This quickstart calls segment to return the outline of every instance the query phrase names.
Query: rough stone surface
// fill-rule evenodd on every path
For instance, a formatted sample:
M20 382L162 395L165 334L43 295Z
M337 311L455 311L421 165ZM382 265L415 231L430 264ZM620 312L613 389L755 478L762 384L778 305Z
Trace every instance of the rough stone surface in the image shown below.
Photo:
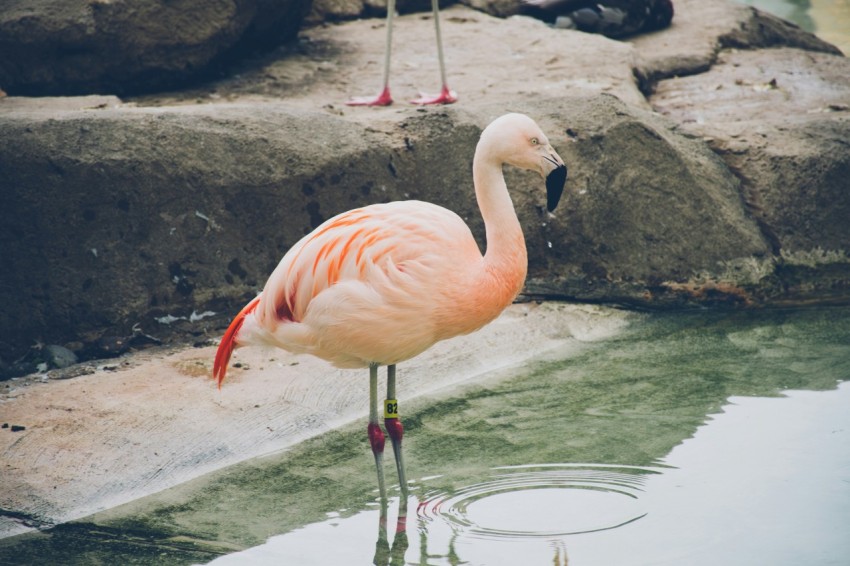
M181 0L174 2L151 0L13 0L4 2L0 15L0 83L9 94L40 95L142 92L186 82L207 70L209 64L236 47L247 48L258 45L282 42L294 38L310 4L305 0L246 0L235 2L228 0Z
M382 198L379 186L388 184L392 173L373 153L381 144L356 126L323 113L294 113L280 107L233 106L219 107L200 106L173 110L120 108L47 113L4 124L3 131L17 140L3 160L2 173L6 185L2 195L3 210L16 212L4 218L0 241L17 243L4 247L3 295L22 299L9 303L2 312L3 323L15 329L12 340L32 323L43 339L54 341L76 327L85 341L87 332L107 327L122 328L125 336L137 322L149 333L163 326L154 319L221 309L219 286L246 296L253 294L285 250L336 210ZM46 174L32 177L32 170L44 169ZM387 198L403 198L394 191Z
M627 106L610 95L591 99L569 100L554 112L569 124L576 143L568 149L569 161L575 165L565 210L547 222L545 247L530 245L530 274L526 289L529 293L589 300L618 301L660 306L679 299L667 296L665 282L684 281L696 273L720 274L726 266L752 257L763 258L770 254L765 240L743 206L738 181L702 141L679 134L674 123L659 119L657 115Z
M386 108L348 108L340 104L350 96L377 91L383 57L385 27L380 18L319 26L303 31L298 42L247 62L230 77L178 91L122 100L112 97L34 99L15 97L0 98L0 133L17 143L0 145L0 240L3 246L0 288L7 299L0 313L0 355L10 367L35 340L69 346L83 358L122 351L132 344L166 339L174 331L203 338L225 324L235 309L258 289L287 248L323 220L352 207L394 199L415 198L437 202L461 213L480 240L483 232L471 188L471 159L479 132L492 118L510 110L530 113L548 131L571 170L567 196L553 218L543 213L541 181L530 174L507 170L528 243L531 269L526 293L582 300L623 302L649 307L713 304L753 305L845 301L849 298L846 168L848 62L829 46L793 26L744 7L718 1L681 0L671 28L627 42L552 28L528 17L495 18L459 5L445 10L442 18L450 85L460 93L460 102L452 107L417 109L403 103L420 88L438 88L437 68L430 14L397 17L392 86L399 104Z
M731 2L681 0L675 3L676 13L671 26L659 33L641 35L631 39L638 53L636 71L645 92L650 93L657 81L668 78L705 72L714 64L719 53L725 48L755 49L788 46L808 51L816 51L838 55L842 54L836 47L801 29L797 26L751 7Z
M771 275L761 277L762 293L772 296L771 301L845 300L850 273L850 183L850 62L847 58L786 48L767 50L725 51L708 72L660 82L651 101L657 110L676 120L684 131L700 136L721 156L733 173L741 179L744 198L750 211L770 245L772 253L755 271Z
M15 329L0 339L10 361L37 339L58 343L80 341L90 355L101 351L102 334L131 337L134 327L158 336L190 327L196 334L223 323L237 305L256 293L285 250L322 221L351 207L387 200L417 198L439 202L463 214L481 234L471 183L471 160L480 130L528 91L528 74L512 76L506 64L487 82L476 72L458 72L457 88L479 103L419 111L409 107L341 111L332 104L346 98L346 82L333 79L344 71L361 80L372 72L369 56L381 57L383 41L370 22L356 22L316 32L317 51L272 66L272 76L288 76L287 81L252 82L253 75L240 78L212 104L185 104L196 100L182 96L159 107L142 107L152 99L116 106L114 98L52 99L3 98L0 130L19 143L3 146L0 158L4 220L0 241L9 242L0 287L13 298L0 316ZM495 53L502 60L546 61L547 67L533 70L534 76L560 76L565 63L558 54L576 40L529 19L500 20L461 8L444 29L456 46L467 32L486 42L515 30L519 36L475 57L483 63ZM553 91L569 88L589 95L603 88L637 104L644 102L628 67L629 47L593 36L589 46L610 47L585 62L587 73L596 72L595 82L558 80ZM321 70L330 43L366 52L362 66ZM419 76L433 84L435 71L415 45L404 45L397 54L402 61L424 61ZM430 39L434 30L415 16L399 18L399 32ZM541 180L527 176L523 180L540 204L543 194ZM537 32L552 40L526 46L521 34ZM561 140L566 123L558 120L548 127ZM210 311L219 314L193 323L189 319ZM269 96L282 90L291 95L282 101ZM527 214L539 225L540 216L536 208ZM343 29L353 30L351 36L339 37Z

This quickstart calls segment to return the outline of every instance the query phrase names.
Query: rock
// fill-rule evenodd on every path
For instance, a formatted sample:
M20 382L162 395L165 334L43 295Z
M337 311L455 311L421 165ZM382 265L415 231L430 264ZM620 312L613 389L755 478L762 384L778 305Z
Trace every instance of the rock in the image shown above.
M48 292L35 302L21 297L2 313L1 327L28 324L28 333L49 331L66 336L98 326L118 326L198 309L225 313L256 293L283 253L302 236L336 213L371 202L418 198L443 204L467 219L483 243L483 230L471 190L454 189L471 186L470 160L480 131L503 107L482 107L474 112L457 107L405 113L405 119L383 133L328 114L289 111L277 104L154 108L127 108L43 114L42 119L0 120L4 131L19 141L5 153L9 218L2 229L34 235L7 255L9 288L24 288L23 279ZM513 108L534 115L551 134L573 171L564 210L553 220L543 212L540 179L513 171L508 174L530 249L530 292L586 299L643 301L646 290L664 280L679 280L721 262L768 253L755 224L745 217L735 179L704 143L677 134L671 124L608 95L585 98L563 98L514 103ZM52 172L32 187L30 172L49 156ZM693 237L700 232L716 234L710 241Z
M49 380L61 380L74 378L95 373L98 370L93 365L78 364L67 368L50 370L46 375Z
M130 347L131 338L123 336L103 336L96 342L94 347L96 352L96 357L107 358L116 357L128 351Z
M795 49L761 49L787 27L752 10L718 1L680 1L671 28L624 43L598 36L554 29L527 17L497 19L461 6L446 10L442 19L451 86L461 94L457 106L419 109L401 103L389 108L348 109L340 102L379 82L385 31L379 19L318 27L303 32L297 44L246 64L237 76L175 94L139 97L122 103L113 99L0 99L0 135L16 142L0 145L0 238L5 244L0 283L7 299L0 313L0 356L16 360L34 339L92 344L102 336L134 336L138 327L160 339L169 334L214 335L236 309L257 292L284 252L319 223L343 210L375 202L411 198L430 200L459 212L483 244L482 227L471 189L471 160L480 129L504 111L527 111L547 130L571 169L567 196L553 218L544 213L539 178L508 169L508 177L530 249L527 294L654 307L719 304L763 305L849 301L850 278L845 270L847 192L839 184L846 176L846 60L799 30L784 37ZM435 55L422 47L434 41L429 16L399 16L392 86L399 102L423 85L439 86ZM768 119L784 88L790 98ZM728 36L749 49L725 49ZM191 312L221 314L192 322ZM748 97L722 101L737 88ZM666 80L680 71L692 76Z
M392 156L376 148L388 148L379 136L328 114L292 112L279 105L176 107L170 110L125 108L0 115L0 130L18 143L4 144L0 160L3 182L0 240L18 243L3 251L2 287L24 291L4 305L0 318L13 332L3 334L4 352L11 341L18 351L38 335L52 341L103 328L119 329L109 335L130 336L119 331L143 320L145 328L157 328L156 317L190 314L200 304L211 306L197 311L225 312L235 297L252 296L286 249L325 218L348 207L386 198L404 198L393 186Z
M65 368L77 363L78 361L76 354L70 350L62 346L54 345L48 345L44 347L43 352L44 359L51 367L58 368Z
M38 368L35 362L23 360L25 361L16 361L6 365L0 366L0 381L3 381L37 372ZM10 351L18 353L25 350L25 346L18 343L14 343L15 349Z
M461 3L474 9L498 17L507 17L519 14L522 7L520 0L461 0Z
M834 46L801 29L793 24L756 9L739 3L713 0L675 0L676 14L671 26L659 33L639 35L630 40L637 50L636 75L640 78L643 91L649 95L657 81L669 78L703 73L713 65L721 51L728 48L751 49L785 46L839 55L840 51Z
M0 16L0 84L10 94L38 95L146 92L182 84L210 70L210 65L233 50L246 50L259 45L276 44L293 39L310 4L307 0L251 0L236 2L224 0L183 0L179 2L164 2L153 0L18 0L5 3Z
M15 354L20 356L16 361L10 364L5 363L0 358L0 381L37 372L43 373L53 368L65 369L77 363L78 359L74 352L65 347L57 345L42 345L38 340L34 346L27 348L22 340L19 347L15 350Z
M385 28L382 19L366 19L308 29L301 33L298 44L284 55L247 64L232 78L171 95L154 95L135 98L131 102L145 106L171 106L175 104L237 101L244 97L284 103L287 107L313 111L319 110L379 128L382 122L398 122L401 109L411 109L406 102L421 92L439 92L440 78L434 43L435 37L431 15L417 15L396 17L394 27L394 40L392 55L391 87L398 104L388 109L352 109L343 105L351 96L375 93L379 90L385 53ZM542 22L528 17L494 18L467 8L455 6L442 12L441 25L450 87L460 93L462 107L501 103L508 106L516 99L539 95L547 96L610 93L633 105L650 108L634 76L635 51L630 45L591 34L570 33L550 28Z
M669 294L665 282L687 280L695 274L718 274L749 258L765 258L771 253L755 222L748 216L740 197L740 183L717 156L701 140L679 134L676 124L645 111L627 106L613 96L567 100L558 108L550 104L535 110L532 115L555 115L570 127L575 143L567 147L564 159L571 165L570 194L562 210L556 211L554 218L523 221L525 227L543 224L539 230L544 242L529 239L529 277L526 289L530 294L659 306L677 304L683 297Z
M850 193L847 189L850 176L850 109L845 105L850 98L850 59L833 55L784 48L767 50L725 51L707 73L660 82L651 101L656 108L681 124L681 129L706 140L742 182L743 195L750 212L772 247L772 254L758 266L763 292L771 295L771 301L805 302L845 298L850 277Z
M311 9L305 19L306 25L318 25L328 21L348 20L356 18L362 15L365 9L365 4L363 0L313 0Z

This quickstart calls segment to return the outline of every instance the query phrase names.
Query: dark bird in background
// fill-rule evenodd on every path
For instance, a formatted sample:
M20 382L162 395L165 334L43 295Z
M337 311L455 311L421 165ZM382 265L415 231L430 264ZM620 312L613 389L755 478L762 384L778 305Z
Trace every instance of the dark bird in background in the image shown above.
M544 21L557 28L577 30L590 33L597 33L613 38L621 38L640 33L662 29L670 25L674 12L671 0L522 0L523 6L521 13Z

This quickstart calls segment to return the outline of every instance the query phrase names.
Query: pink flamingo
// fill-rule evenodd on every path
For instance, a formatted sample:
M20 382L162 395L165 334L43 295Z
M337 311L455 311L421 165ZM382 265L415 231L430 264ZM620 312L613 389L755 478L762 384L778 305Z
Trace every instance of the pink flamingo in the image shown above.
M345 103L351 106L386 106L392 104L393 100L390 94L389 83L390 65L392 41L392 28L395 9L395 0L388 0L386 25L387 29L382 90L377 96L369 97L353 97ZM422 94L410 102L421 105L434 104L450 104L457 101L456 93L448 88L447 83L439 19L439 0L432 0L432 8L435 25L437 49L442 85L440 95L430 95Z
M244 345L271 345L296 353L309 353L342 368L370 368L370 413L367 431L376 464L381 502L387 504L382 462L385 437L378 423L377 382L379 365L387 365L387 397L384 414L386 429L392 441L402 495L400 509L407 511L407 487L401 449L403 430L396 405L396 364L420 354L438 341L473 332L496 318L512 302L525 283L527 256L523 234L501 170L504 163L539 172L546 180L548 211L555 209L563 190L568 170L535 121L521 114L507 114L493 121L482 133L473 158L473 177L475 193L486 228L487 253L482 255L468 227L458 215L442 207L421 201L402 201L366 206L332 217L293 246L285 255L268 280L261 294L246 305L230 324L219 345L212 374L221 388L233 349Z

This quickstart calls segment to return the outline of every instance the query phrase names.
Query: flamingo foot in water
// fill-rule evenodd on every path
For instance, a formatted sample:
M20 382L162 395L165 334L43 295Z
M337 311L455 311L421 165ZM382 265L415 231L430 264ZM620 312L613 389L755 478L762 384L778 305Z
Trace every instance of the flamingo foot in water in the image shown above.
M450 90L446 85L444 85L439 95L434 96L420 93L420 97L410 101L411 103L420 105L437 104L452 104L458 100L455 92Z
M372 97L367 96L363 97L353 97L344 103L351 106L390 106L393 102L388 85L383 89L381 93L376 96Z

